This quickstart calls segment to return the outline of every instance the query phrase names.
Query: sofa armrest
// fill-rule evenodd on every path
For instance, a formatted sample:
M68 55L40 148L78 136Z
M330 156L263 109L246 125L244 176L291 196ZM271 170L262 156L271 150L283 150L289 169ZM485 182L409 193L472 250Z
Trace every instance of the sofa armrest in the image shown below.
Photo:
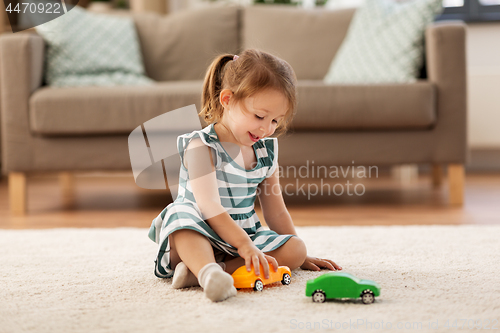
M425 34L426 44L427 79L435 85L437 93L437 121L435 129L438 135L440 144L439 150L453 150L461 157L460 161L449 161L453 163L460 162L465 163L467 158L467 132L466 128L467 110L466 51L466 25L460 21L443 21L434 23L427 28Z
M0 39L0 79L2 123L2 170L5 174L10 171L21 171L29 169L33 161L32 152L33 146L29 123L29 99L32 93L41 86L42 82L44 55L44 40L36 34L22 33L2 35Z

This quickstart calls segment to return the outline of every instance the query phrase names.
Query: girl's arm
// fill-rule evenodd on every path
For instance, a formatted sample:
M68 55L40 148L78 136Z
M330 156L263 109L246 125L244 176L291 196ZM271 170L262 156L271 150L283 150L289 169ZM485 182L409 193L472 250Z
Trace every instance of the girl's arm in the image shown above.
M279 182L279 168L276 168L276 170L271 177L266 178L259 186L259 199L265 220L270 229L280 234L288 234L297 235L294 227L293 222L284 202ZM332 270L341 270L342 268L331 260L308 256L300 268L319 271L322 268L326 268Z
M211 154L211 150L198 139L194 139L189 144L184 155L193 194L204 219L217 234L226 242L238 249L238 253L244 260L248 271L251 271L251 265L255 266L255 273L259 276L259 263L263 263L264 273L265 277L269 278L269 266L267 262L271 263L276 271L278 267L277 261L273 257L266 255L255 246L248 235L230 216L221 204L219 195L215 169Z

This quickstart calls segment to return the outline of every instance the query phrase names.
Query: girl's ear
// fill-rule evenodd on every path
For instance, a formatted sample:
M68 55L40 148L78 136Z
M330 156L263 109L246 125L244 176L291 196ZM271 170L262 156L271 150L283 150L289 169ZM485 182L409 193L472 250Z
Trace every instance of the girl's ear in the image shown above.
M221 91L220 96L220 102L224 108L228 108L230 100L233 94L231 90L227 89L225 89Z

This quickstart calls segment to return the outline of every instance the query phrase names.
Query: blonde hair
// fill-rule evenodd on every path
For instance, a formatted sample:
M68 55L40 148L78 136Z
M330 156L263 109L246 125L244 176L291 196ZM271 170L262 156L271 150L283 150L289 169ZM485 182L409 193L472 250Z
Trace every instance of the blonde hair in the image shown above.
M283 134L286 130L293 117L297 103L296 93L296 76L291 66L284 60L263 51L253 49L249 49L242 52L237 59L233 60L234 54L224 54L217 57L209 67L205 76L202 94L201 109L199 115L203 116L208 125L220 121L224 110L220 100L221 90L228 89L232 91L231 103L240 103L246 98L266 89L273 89L283 94L288 102L288 108L284 117L279 123L275 132L278 135ZM240 104L244 107L244 103Z

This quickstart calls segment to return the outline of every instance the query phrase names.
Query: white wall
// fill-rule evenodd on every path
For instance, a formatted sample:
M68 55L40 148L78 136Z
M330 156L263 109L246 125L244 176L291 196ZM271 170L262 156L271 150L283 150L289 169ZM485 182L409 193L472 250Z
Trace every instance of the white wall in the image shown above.
M469 146L473 148L500 148L500 22L494 23L469 24L467 28L467 63L468 85L468 122Z

